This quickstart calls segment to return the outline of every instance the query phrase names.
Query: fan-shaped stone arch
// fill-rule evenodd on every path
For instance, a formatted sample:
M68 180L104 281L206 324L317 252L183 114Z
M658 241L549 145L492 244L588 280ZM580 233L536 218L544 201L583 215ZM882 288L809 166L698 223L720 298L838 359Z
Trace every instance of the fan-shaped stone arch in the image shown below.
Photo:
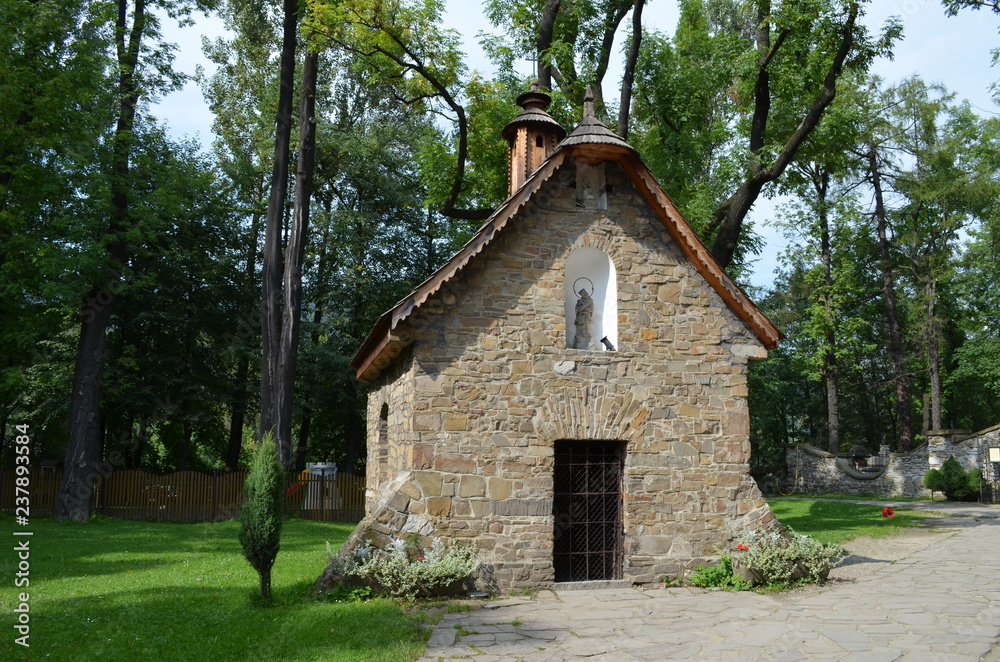
M645 404L648 400L648 394L642 389L625 390L610 388L605 384L592 384L585 386L568 386L554 389L549 393L544 405L538 409L533 422L534 428L543 442L551 443L558 439L635 441L645 436L650 413Z

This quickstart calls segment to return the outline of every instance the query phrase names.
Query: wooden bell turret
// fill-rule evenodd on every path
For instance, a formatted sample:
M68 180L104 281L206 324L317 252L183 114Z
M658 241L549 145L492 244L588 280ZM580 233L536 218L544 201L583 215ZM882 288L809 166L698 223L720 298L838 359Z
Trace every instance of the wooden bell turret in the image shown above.
M531 91L521 94L516 101L524 110L503 128L502 136L510 143L510 162L509 195L513 195L542 163L566 135L566 130L545 111L551 102L551 97L544 93L538 91L538 81L534 80Z

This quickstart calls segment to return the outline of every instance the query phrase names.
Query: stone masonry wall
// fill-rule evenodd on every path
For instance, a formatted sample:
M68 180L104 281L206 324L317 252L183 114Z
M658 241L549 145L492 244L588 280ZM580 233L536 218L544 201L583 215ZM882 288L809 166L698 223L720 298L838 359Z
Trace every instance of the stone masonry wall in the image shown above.
M1000 444L1000 425L977 434L955 430L927 432L928 442L908 453L889 453L886 470L879 476L860 478L853 475L846 460L807 444L801 444L786 448L787 482L783 490L801 494L845 494L893 497L922 497L931 495L923 486L924 476L930 468L937 468L949 457L956 457L966 470L979 466L978 458L980 443Z
M415 343L397 377L383 379L370 397L369 424L383 402L411 418L399 425L400 442L416 451L377 478L366 526L376 538L401 532L475 542L484 565L479 584L492 589L544 585L553 581L553 446L561 440L614 440L626 444L624 486L625 578L648 583L717 558L742 529L771 526L774 518L748 472L747 361L766 357L766 350L689 263L617 165L607 164L608 210L579 209L575 206L573 161L553 176L480 256L416 310L406 326ZM566 349L564 264L573 248L595 246L610 256L617 272L619 347L614 352ZM413 383L412 407L398 404Z
M414 448L411 443L412 415L414 397L413 380L409 350L405 350L396 363L381 374L377 385L370 391L367 406L367 424L366 501L366 511L371 513L379 497L381 487L392 481L399 473L408 469ZM381 414L385 406L388 418L383 423Z
M929 468L926 443L908 453L889 453L885 472L875 477L857 478L847 473L845 469L847 461L817 448L807 444L800 444L786 449L787 474L788 480L783 491L798 494L841 494L895 497L915 497L928 496L929 492L923 487L923 477Z

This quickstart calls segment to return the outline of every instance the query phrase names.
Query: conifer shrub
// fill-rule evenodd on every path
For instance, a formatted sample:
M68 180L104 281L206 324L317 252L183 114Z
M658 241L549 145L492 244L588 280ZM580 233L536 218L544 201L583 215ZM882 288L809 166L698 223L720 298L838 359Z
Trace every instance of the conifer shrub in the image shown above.
M981 472L977 469L966 472L959 461L953 457L949 457L943 464L940 470L932 469L925 474L924 485L929 490L942 492L949 501L979 501Z
M923 481L924 487L932 492L944 492L944 481L942 473L939 469L930 469L925 475Z
M265 435L254 452L249 474L244 485L245 499L240 516L241 528L238 535L244 555L260 577L261 596L265 599L271 598L271 570L279 550L280 537L284 514L285 477L278 458L276 446L271 435Z

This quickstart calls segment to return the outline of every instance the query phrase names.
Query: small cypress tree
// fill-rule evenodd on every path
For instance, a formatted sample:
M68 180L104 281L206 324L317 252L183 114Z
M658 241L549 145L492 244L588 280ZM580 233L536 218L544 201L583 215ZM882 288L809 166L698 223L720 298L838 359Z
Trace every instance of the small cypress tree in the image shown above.
M265 435L256 449L244 488L246 498L240 514L241 526L239 537L244 555L260 576L261 595L265 600L271 597L271 570L279 550L280 536L284 513L284 474L278 459L276 446L271 435Z

